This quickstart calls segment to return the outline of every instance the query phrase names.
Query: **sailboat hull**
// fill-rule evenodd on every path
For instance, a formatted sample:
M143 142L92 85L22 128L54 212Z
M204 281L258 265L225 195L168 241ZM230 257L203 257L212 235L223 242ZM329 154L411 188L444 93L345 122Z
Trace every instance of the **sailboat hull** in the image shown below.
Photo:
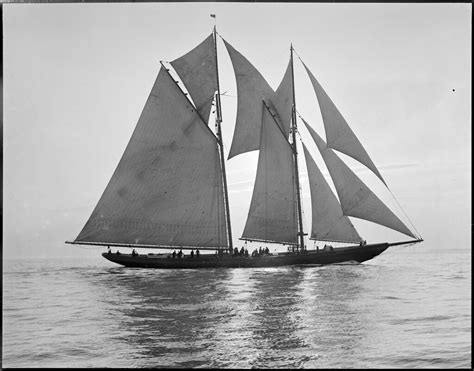
M215 254L203 254L199 257L192 257L188 255L182 258L173 258L169 255L165 254L141 254L133 256L130 254L103 253L102 256L112 262L128 267L168 269L224 268L253 268L287 266L322 265L352 262L360 263L371 259L385 251L390 245L386 243L355 246L330 250L312 250L301 253L285 253L264 255L255 257L248 257L225 254L219 256Z

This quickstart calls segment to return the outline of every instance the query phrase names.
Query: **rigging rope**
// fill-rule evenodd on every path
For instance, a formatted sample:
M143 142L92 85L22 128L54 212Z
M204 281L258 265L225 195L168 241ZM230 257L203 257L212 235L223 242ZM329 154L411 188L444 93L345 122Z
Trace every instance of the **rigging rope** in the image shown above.
M416 228L411 220L405 212L401 205L398 201L387 184L387 188L395 201L409 222L411 226L412 226L416 233L419 238L422 239L422 237L421 235Z
M297 55L298 59L301 61L301 64L302 62L304 66L304 62L302 60L302 59L296 51L293 45L293 52Z

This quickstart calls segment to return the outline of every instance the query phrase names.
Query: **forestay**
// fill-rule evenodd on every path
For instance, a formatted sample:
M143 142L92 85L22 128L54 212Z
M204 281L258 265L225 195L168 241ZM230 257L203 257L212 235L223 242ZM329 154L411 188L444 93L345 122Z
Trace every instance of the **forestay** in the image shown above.
M260 147L256 179L247 221L245 227L242 238L286 243L296 243L297 238L296 213L295 201L296 191L291 147L281 130L271 115L265 104L261 103L264 107L259 148Z
M404 224L352 171L326 144L312 128L305 122L304 122L310 133L316 143L327 166L336 188L344 215L356 217L382 225L412 237L416 238L413 234Z
M162 66L129 143L115 171L91 216L75 241L141 244L168 246L201 246L214 247L227 246L224 212L223 192L217 140L166 70Z
M192 98L197 109L206 124L208 123L213 98L217 88L216 63L214 53L214 45L213 36L212 34L203 41L203 42L183 56L171 62L171 64L178 74Z
M340 205L336 197L333 193L320 170L304 144L303 146L308 173L311 197L312 211L312 224L311 239L346 242L361 242L362 240L352 224L348 217L344 215Z
M366 166L386 185L385 181L362 145L342 115L322 87L308 68L303 64L311 81L319 103L325 129L328 147L335 149L357 160Z

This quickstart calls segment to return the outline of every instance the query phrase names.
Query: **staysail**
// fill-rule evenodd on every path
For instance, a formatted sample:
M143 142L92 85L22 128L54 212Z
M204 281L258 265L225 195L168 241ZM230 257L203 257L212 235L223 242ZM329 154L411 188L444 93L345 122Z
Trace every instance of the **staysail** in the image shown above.
M247 221L242 235L242 239L267 241L293 244L297 242L297 221L295 200L296 194L292 150L290 145L265 104L261 103L263 107L263 115L259 148L260 148L256 179Z
M231 158L239 154L259 149L262 114L262 100L271 98L275 94L273 90L260 73L245 57L231 46L227 41L223 40L232 62L236 78L237 90L237 115L233 138L228 158Z
M344 215L340 205L336 197L333 193L320 170L304 144L303 144L309 180L312 205L312 229L310 238L317 240L337 241L344 242L361 242L362 240L352 224L348 217Z
M307 128L318 147L330 173L337 191L344 215L356 217L382 225L412 237L416 238L410 230L405 225L352 171L326 144L312 128L303 120Z
M103 194L89 219L77 238L76 242L91 242L141 244L165 246L195 246L222 247L227 245L222 182L217 140L206 124L163 66L155 82L133 134L119 163Z
M264 100L275 120L287 138L290 131L292 101L293 81L291 71L291 60L288 64L286 71L282 80L276 91L273 90L258 70L240 53L224 40L225 45L227 49L232 62L236 79L237 91L237 114L236 121L232 143L229 155L229 159L237 155L250 151L259 149L262 117L262 108L261 101Z
M192 98L198 111L207 125L209 117L214 94L217 89L217 85L216 66L214 54L214 45L213 36L212 34L200 44L183 56L171 62L171 64L178 74Z
M386 185L385 181L362 145L342 115L314 76L304 63L303 64L311 81L318 100L321 112L326 133L327 142L327 146L337 150L355 159L365 165Z

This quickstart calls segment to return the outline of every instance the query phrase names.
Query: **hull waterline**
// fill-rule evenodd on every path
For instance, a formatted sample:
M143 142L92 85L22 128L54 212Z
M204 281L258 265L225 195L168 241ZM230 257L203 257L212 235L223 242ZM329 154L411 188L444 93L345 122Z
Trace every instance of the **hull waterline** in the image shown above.
M362 246L355 246L330 250L308 251L301 253L285 253L264 255L253 257L248 257L226 254L217 255L211 254L203 254L199 257L187 255L182 258L173 258L169 255L165 254L150 254L146 255L142 254L136 255L129 254L103 253L102 256L112 262L128 267L168 269L224 268L251 268L268 267L289 266L322 265L350 262L360 263L371 259L377 256L386 250L391 245L388 243L381 243Z

